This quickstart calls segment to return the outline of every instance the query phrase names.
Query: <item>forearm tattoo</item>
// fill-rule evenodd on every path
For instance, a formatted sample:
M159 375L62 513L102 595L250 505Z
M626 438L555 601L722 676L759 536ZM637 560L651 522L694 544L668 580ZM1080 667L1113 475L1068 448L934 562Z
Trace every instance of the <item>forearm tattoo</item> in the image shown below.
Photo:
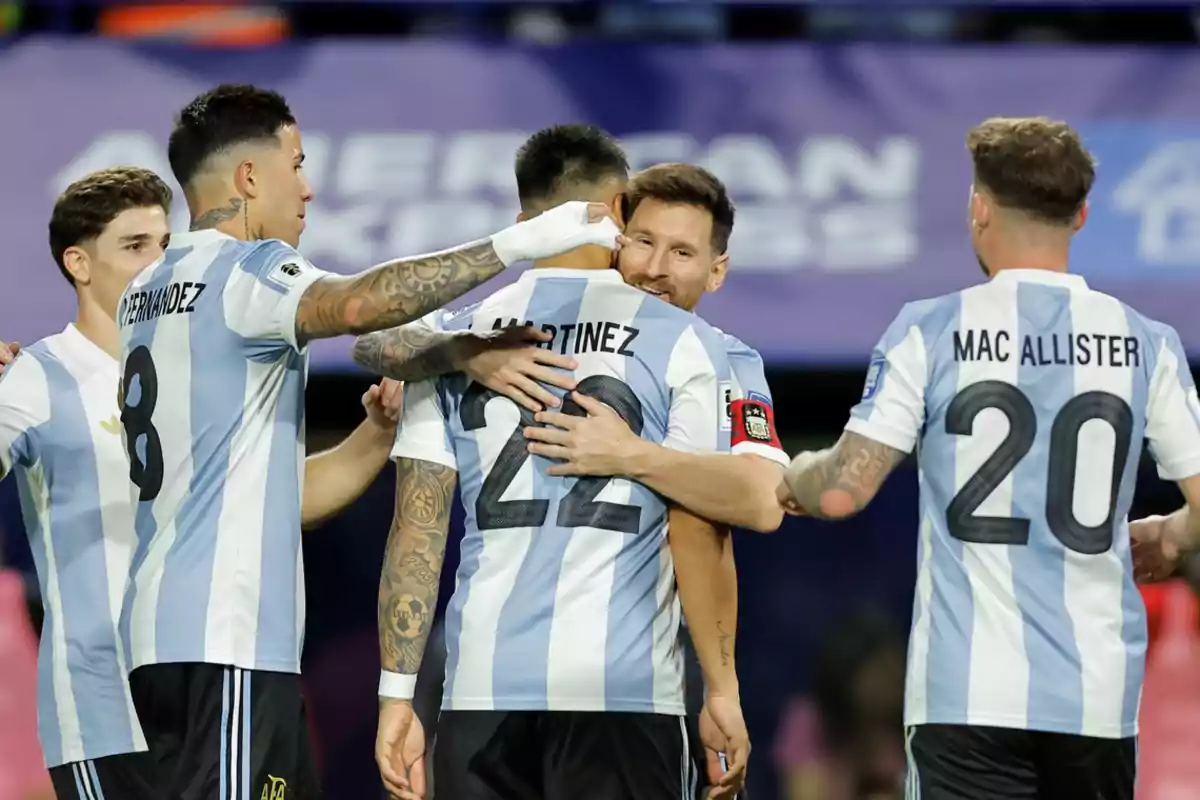
M718 638L721 661L722 666L728 666L732 660L733 654L734 634L725 630L725 625L721 620L717 620L716 626L718 633Z
M378 627L382 669L414 675L419 669L437 605L439 582L446 548L450 514L456 480L456 471L447 467L423 461L401 459L396 463L397 491L394 516L386 548L378 598Z
M432 331L422 325L410 325L361 335L356 341L353 350L353 357L355 362L372 373L401 381L414 382L440 376L454 371L454 344L458 334Z
M811 514L820 516L820 498L825 491L837 489L845 492L852 498L854 513L861 511L873 497L889 474L907 456L903 452L847 430L834 447L821 451L803 471L788 478L788 485L796 501Z
M502 271L505 267L488 239L436 254L387 262L356 276L328 277L313 284L301 298L296 319L297 338L302 342L345 334L361 334L400 326L439 308Z

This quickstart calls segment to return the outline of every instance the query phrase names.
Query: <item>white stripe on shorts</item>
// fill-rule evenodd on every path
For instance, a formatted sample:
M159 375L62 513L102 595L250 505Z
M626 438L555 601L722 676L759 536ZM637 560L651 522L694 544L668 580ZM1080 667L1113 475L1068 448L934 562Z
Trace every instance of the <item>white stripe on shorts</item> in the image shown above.
M919 800L920 794L919 778L916 764L912 749L912 741L916 731L916 726L909 726L905 731L905 751L907 770L905 785L905 800Z
M75 762L70 765L74 777L79 798L83 800L105 800L93 763L89 760L81 762Z

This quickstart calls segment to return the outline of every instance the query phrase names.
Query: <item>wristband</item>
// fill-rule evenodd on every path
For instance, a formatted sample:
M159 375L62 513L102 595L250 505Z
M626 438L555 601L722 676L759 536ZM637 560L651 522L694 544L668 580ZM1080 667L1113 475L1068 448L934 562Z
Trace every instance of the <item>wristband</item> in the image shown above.
M402 700L412 700L414 696L417 674L406 674L382 670L380 678L378 694L382 698Z

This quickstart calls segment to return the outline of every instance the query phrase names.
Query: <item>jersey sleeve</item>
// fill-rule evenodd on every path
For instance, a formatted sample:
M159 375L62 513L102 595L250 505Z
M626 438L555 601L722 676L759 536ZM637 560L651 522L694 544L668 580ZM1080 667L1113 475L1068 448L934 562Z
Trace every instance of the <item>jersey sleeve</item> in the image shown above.
M15 465L30 462L32 458L30 432L50 419L50 406L48 386L45 374L41 366L32 355L22 354L0 376L0 479L8 474Z
M927 364L926 349L917 314L911 304L904 308L873 350L860 402L853 409L845 429L906 453L912 452L923 426L925 417L925 391L927 380Z
M296 334L296 315L302 297L312 284L332 274L316 268L293 248L277 240L269 240L256 244L234 269L224 290L224 310L226 322L231 329L261 347L263 343L276 343L300 350Z
M666 378L671 391L667 433L662 444L666 447L685 452L728 452L730 445L730 424L724 401L731 391L731 385L728 359L721 343L692 326L680 336L668 360Z
M457 463L446 418L445 408L438 389L439 383L437 379L430 379L405 385L403 410L391 455L392 460L408 459L432 462L457 470Z
M759 353L736 338L726 335L725 339L731 379L731 392L727 405L731 430L731 452L736 453L748 453L760 456L785 466L791 461L782 447L775 424L771 391L767 382L762 359Z
M1180 480L1200 474L1200 402L1182 345L1176 332L1168 326L1162 326L1155 367L1148 387L1145 434L1160 477L1166 480Z

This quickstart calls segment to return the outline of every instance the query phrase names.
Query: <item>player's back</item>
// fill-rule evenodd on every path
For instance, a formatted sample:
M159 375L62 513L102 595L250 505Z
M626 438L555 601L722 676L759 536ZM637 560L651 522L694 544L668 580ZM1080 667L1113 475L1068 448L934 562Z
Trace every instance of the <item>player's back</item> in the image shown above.
M1176 390L1178 369L1186 370L1173 331L1136 313L1110 296L1089 289L1081 277L1018 269L961 292L907 306L893 347L909 355L871 364L874 371L910 364L912 375L892 375L887 380L924 381L925 425L918 444L922 504L917 587L908 679L907 723L980 724L1106 737L1126 737L1135 732L1145 644L1144 610L1132 576L1127 518L1148 421L1155 425L1156 393ZM881 382L872 374L866 394Z
M296 284L307 281L306 264L289 246L277 241L242 242L214 230L173 235L164 259L137 276L121 299L118 315L123 351L124 427L136 484L138 545L122 617L122 631L134 667L149 663L204 662L264 670L298 671L304 607L299 518L304 446L302 421L307 358L296 346L294 327Z
M442 380L443 402L468 517L457 588L447 615L447 709L475 708L632 711L682 714L682 667L677 646L679 615L671 558L666 543L666 506L661 498L640 484L624 479L555 477L547 474L548 460L528 455L522 427L535 423L532 414L462 377ZM678 448L726 449L728 424L721 401L729 373L720 335L697 317L624 284L616 270L537 269L446 323L447 328L487 329L527 321L554 335L548 346L577 359L578 391L611 406L641 437ZM694 426L676 410L685 394L699 409ZM567 397L563 410L582 415L582 410Z

